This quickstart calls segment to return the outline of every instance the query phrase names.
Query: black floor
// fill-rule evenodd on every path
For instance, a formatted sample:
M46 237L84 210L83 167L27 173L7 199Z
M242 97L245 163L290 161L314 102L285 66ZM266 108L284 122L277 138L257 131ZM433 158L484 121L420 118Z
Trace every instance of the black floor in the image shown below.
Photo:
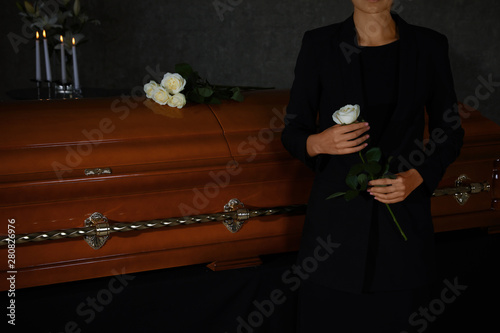
M294 332L296 293L291 290L292 285L284 282L282 276L295 261L295 253L263 256L264 265L257 267L218 272L213 272L202 265L162 270L40 287L21 289L16 292L16 325L13 331L36 332L171 332L175 333L188 332L248 333L259 332ZM499 318L500 312L500 275L498 268L500 261L500 235L490 235L480 230L463 231L437 234L437 255L439 267L439 276L432 288L431 301L423 306L422 312L413 315L413 327L419 332L500 332ZM8 298L5 292L1 296L5 305ZM455 293L450 293L450 285L454 285ZM8 318L3 314L3 319L6 323Z
M440 279L434 284L433 297L439 299L446 285L443 281L453 282L456 280L459 285L467 287L464 291L458 291L459 295L451 304L445 304L444 310L435 320L433 327L435 332L500 332L500 234L490 236L478 230L437 234L437 251L440 273Z

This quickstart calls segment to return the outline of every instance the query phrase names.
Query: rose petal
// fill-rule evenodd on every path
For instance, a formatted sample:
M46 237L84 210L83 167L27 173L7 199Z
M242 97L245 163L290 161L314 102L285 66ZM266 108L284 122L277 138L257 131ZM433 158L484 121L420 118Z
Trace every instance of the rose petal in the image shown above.
M332 117L335 123L339 124L343 124L342 122L338 117L338 113L340 112L336 111L333 115Z

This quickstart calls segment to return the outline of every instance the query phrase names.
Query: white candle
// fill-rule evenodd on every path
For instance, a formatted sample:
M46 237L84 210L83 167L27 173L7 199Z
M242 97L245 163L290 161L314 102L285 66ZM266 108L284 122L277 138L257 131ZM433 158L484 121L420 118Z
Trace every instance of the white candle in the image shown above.
M46 34L45 30L43 30L43 34L44 40L43 39L44 45L44 53L45 59L46 75L47 81L51 82L52 81L51 72L50 60L49 58L48 47L47 43Z
M61 74L62 78L61 80L63 84L66 84L66 72L65 59L64 44L63 37L61 34L60 38L61 44Z
M79 90L80 88L79 76L78 69L77 58L75 42L75 38L72 38L72 43L73 63L73 72L74 84L74 88L75 90Z
M36 79L37 81L41 81L41 73L40 58L40 54L39 37L39 33L37 30L36 35L36 45L35 43L36 49Z

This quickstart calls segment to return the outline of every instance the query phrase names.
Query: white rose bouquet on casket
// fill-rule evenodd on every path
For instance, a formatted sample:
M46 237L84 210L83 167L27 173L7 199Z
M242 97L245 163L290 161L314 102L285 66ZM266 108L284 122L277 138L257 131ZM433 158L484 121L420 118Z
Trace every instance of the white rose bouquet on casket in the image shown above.
M222 100L234 100L240 102L244 100L242 90L271 89L273 88L251 87L237 87L217 85L210 84L206 79L202 79L197 72L195 72L189 64L182 63L175 66L175 73L166 73L160 83L152 81L144 85L144 91L147 97L152 99L160 105L167 105L171 107L181 108L189 101L194 103L213 104L220 104Z
M153 99L157 103L161 105L167 104L168 106L173 107L182 108L186 103L186 99L184 95L180 93L184 88L186 84L186 80L180 75L176 73L166 73L163 78L160 84L159 84L152 80L144 85L144 91L147 97Z

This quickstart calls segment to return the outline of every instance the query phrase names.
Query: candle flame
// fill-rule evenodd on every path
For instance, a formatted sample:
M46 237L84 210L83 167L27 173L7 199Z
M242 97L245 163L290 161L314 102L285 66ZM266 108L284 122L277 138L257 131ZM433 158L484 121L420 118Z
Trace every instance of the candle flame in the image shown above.
M75 44L75 39L73 36L72 40L72 44L75 45L76 43Z
M36 39L39 39L39 33L40 32L36 31Z
M63 41L63 37L64 36L60 35L60 40L62 44Z
M43 37L46 38L46 33L44 29L43 32Z

